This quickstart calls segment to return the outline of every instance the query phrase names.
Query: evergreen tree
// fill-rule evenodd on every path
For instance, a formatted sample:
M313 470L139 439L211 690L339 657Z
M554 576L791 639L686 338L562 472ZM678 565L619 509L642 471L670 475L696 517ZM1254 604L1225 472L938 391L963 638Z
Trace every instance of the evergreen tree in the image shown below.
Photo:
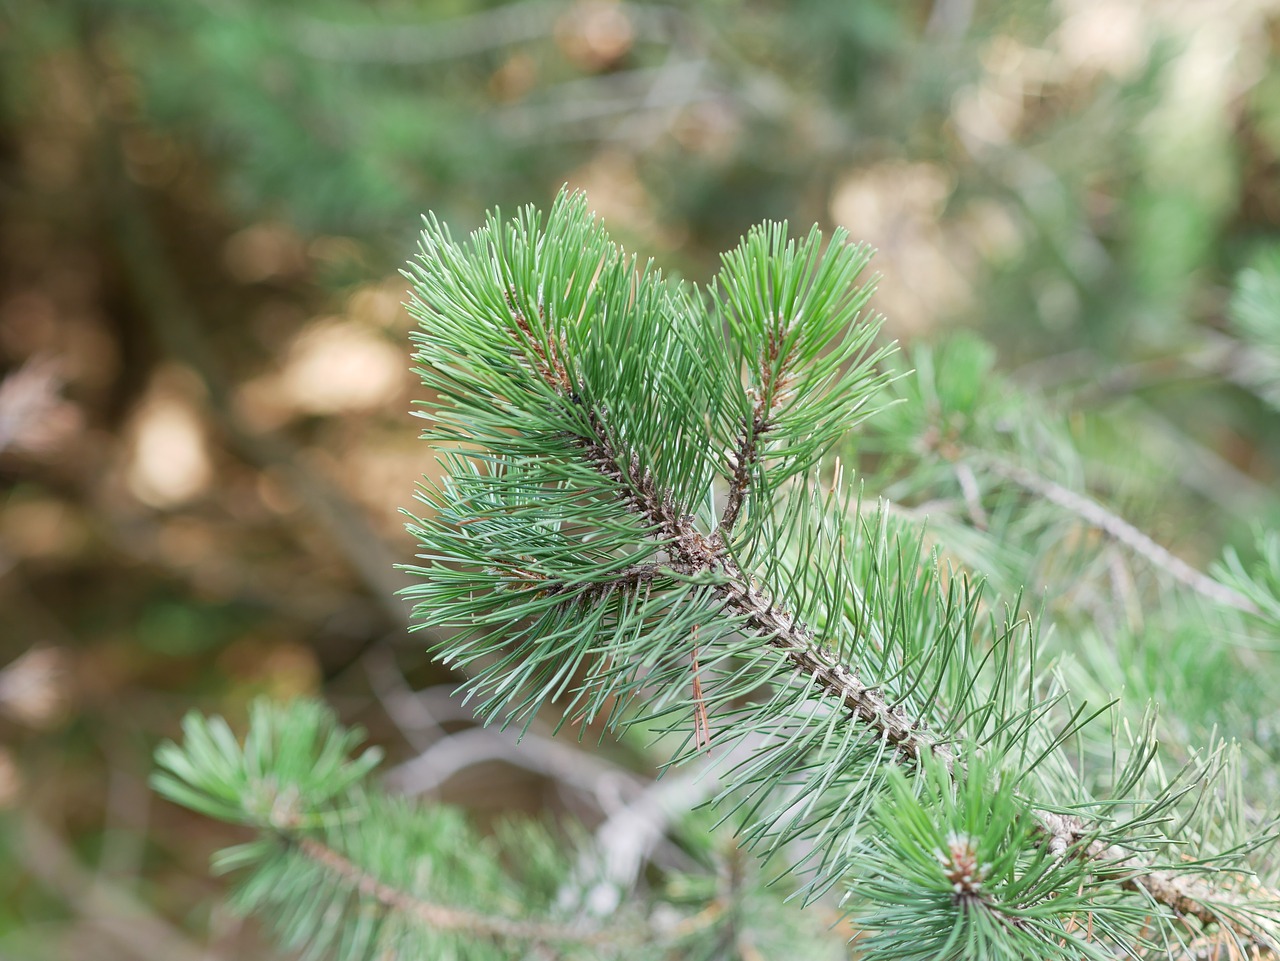
M242 744L223 720L189 716L184 743L161 748L155 786L174 801L256 830L258 839L220 854L217 868L241 871L240 906L273 920L285 945L336 958L562 957L1159 958L1273 957L1280 940L1266 746L1237 744L1228 703L1206 695L1200 707L1168 697L1179 664L1150 665L1141 658L1143 629L1180 631L1192 659L1239 674L1236 640L1280 635L1280 542L1265 534L1256 564L1229 554L1213 578L1190 567L1082 489L1079 450L1050 410L994 373L989 350L965 337L901 362L865 315L867 250L814 231L797 241L778 223L751 230L706 290L671 281L614 246L582 196L562 195L545 218L530 208L508 223L497 215L462 244L431 218L410 276L421 378L433 397L422 417L448 476L421 487L414 611L438 658L466 675L465 696L486 723L527 725L539 711L574 725L652 739L673 765L694 765L709 782L711 825L692 811L679 830L699 865L607 896L608 870L576 829L515 821L482 836L454 809L393 798L369 780L376 753L348 757L358 738L316 703L257 707ZM1141 627L1112 617L1132 596L1061 605L1107 575L1095 560L1119 549L1145 566L1156 600ZM1275 292L1257 280L1240 303L1244 325ZM1172 707L1172 717L1120 691L1126 684Z

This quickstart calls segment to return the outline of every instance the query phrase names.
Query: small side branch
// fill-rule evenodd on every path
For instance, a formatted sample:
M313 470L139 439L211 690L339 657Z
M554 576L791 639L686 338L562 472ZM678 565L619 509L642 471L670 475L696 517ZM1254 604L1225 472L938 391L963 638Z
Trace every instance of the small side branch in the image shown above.
M735 451L727 456L730 474L727 498L716 535L722 542L736 525L750 484L753 469L759 457L759 444L761 437L769 428L767 413L763 408L763 399L757 398L750 424L745 425L739 437Z
M1180 916L1194 918L1204 926L1215 925L1238 935L1246 947L1265 952L1258 957L1275 957L1276 943L1258 932L1242 929L1240 921L1211 906L1212 901L1245 907L1244 901L1230 892L1211 886L1199 877L1167 870L1154 870L1139 858L1116 846L1097 839L1089 841L1091 833L1086 822L1077 817L1038 810L1035 815L1039 832L1046 841L1049 852L1060 858L1070 851L1098 866L1098 873L1121 875L1119 883L1123 890L1143 891L1156 902L1169 908ZM1271 901L1280 901L1280 893L1269 892Z
M615 593L628 593L636 591L651 584L670 570L657 563L648 562L633 565L617 573L607 580L594 582L585 586L562 585L555 589L552 593L571 593L586 600L599 601Z
M993 458L983 456L983 464L994 473L1076 515L1090 525L1126 547L1195 592L1215 602L1247 613L1256 614L1259 610L1249 599L1204 574L1174 555L1122 518L1090 499L1018 465L1008 464Z
M557 340L554 331L548 331L548 339L544 342L538 338L524 313L519 308L516 302L516 290L507 290L506 295L507 306L516 327L517 341L522 347L532 352L535 369L544 382L564 396L573 396L573 385L564 358L568 348L562 333ZM540 297L537 307L539 317L543 319L543 306Z
M748 394L754 401L750 420L743 425L735 450L728 455L730 475L727 499L715 536L721 544L737 523L760 453L761 440L773 426L772 418L777 409L792 396L792 381L791 366L795 358L795 346L782 358L782 347L791 327L779 317L769 331L763 356L759 359L758 372L760 388L748 388Z
M587 414L589 436L574 436L573 441L598 473L619 486L624 504L630 511L657 525L662 537L681 541L684 555L697 555L702 561L691 565L692 570L707 568L714 556L707 541L694 526L692 517L680 513L671 492L660 488L650 469L642 465L638 453L618 448L600 412L592 408ZM532 353L532 365L545 384L562 397L580 403L566 359L567 346L564 336L552 328L547 330L545 340L540 339L517 304L515 291L507 291L507 303L515 328L513 336L519 346Z
M361 894L374 900L384 907L434 930L464 933L473 936L539 943L603 944L623 939L627 932L583 930L486 914L424 900L383 882L363 870L341 854L313 838L303 837L292 842L299 852Z

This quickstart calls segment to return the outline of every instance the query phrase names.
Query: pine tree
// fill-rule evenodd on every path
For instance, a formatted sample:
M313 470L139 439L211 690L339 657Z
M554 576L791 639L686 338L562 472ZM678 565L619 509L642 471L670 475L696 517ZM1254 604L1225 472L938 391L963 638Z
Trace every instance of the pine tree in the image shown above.
M900 359L866 315L868 252L839 234L791 239L781 223L753 229L705 290L670 280L616 248L581 196L564 194L544 218L530 208L509 222L496 215L462 244L431 218L410 273L420 377L430 394L425 433L447 471L442 483L423 482L410 528L422 546L409 598L438 658L467 677L462 693L485 723L525 726L540 712L564 726L650 739L673 765L694 766L716 789L680 830L701 864L593 903L608 876L574 828L516 821L482 835L455 809L392 798L370 779L376 752L348 758L359 737L314 703L257 706L242 744L223 720L189 716L183 744L160 749L156 788L201 813L254 828L258 839L220 854L216 868L241 872L240 907L272 918L285 945L340 959L536 957L1179 958L1274 957L1280 939L1273 824L1264 806L1271 758L1211 731L1221 699L1206 697L1203 715L1159 713L1108 682L1166 699L1169 671L1143 669L1141 628L1107 621L1117 605L1056 604L1101 577L1095 558L1118 549L1143 566L1158 598L1144 627L1173 626L1206 661L1239 673L1228 637L1275 635L1280 627L1280 540L1265 534L1256 564L1229 553L1213 578L1193 569L1083 490L1077 445L1049 409L993 371L991 350L967 337Z

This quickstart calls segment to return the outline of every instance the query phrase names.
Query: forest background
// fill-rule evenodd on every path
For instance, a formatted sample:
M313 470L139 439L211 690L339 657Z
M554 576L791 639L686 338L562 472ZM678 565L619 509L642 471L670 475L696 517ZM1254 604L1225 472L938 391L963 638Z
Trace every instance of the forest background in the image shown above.
M1247 564L1256 552L1252 529L1280 527L1280 321L1248 324L1231 305L1242 276L1268 276L1280 257L1280 3L1270 0L817 0L681 4L582 2L141 0L0 0L0 876L0 958L273 957L255 929L222 909L206 860L237 833L155 799L147 785L152 751L191 706L236 717L256 695L320 694L388 750L399 789L459 803L484 820L516 810L600 819L576 744L478 731L448 696L455 682L409 633L397 564L414 553L399 514L431 460L407 411L422 394L410 372L402 266L428 209L464 233L493 205L548 204L563 183L584 189L616 239L682 276L702 282L748 227L766 217L845 229L875 247L886 339L925 344L966 328L989 340L1012 382L1053 399L1093 467L1085 485L1199 569L1233 546ZM1241 704L1263 749L1280 755L1280 710L1274 699ZM1253 670L1275 672L1274 651L1251 651Z

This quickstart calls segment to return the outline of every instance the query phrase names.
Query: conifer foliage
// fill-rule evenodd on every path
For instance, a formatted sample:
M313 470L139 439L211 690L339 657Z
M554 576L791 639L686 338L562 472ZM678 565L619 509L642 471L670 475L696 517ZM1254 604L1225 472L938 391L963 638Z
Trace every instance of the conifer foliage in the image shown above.
M1074 699L1066 672L1042 661L1041 626L1014 597L995 597L962 562L983 552L950 549L909 514L864 500L862 484L825 455L864 433L886 463L908 455L946 465L963 459L955 437L895 449L926 391L972 367L961 394L982 397L981 350L958 348L954 367L923 386L877 342L878 324L865 315L867 250L815 231L796 241L777 223L752 230L705 290L668 280L615 247L581 195L562 195L544 218L531 208L507 222L497 215L462 243L431 218L410 274L427 437L446 467L444 481L423 484L410 528L422 546L410 596L417 624L432 629L435 656L468 677L462 692L486 723L527 725L536 714L653 738L673 763L700 764L720 779L710 807L744 852L721 854L723 883L689 899L679 881L656 883L606 924L563 894L577 840L524 824L481 838L452 810L389 798L367 779L373 755L346 760L354 740L315 705L258 708L243 747L222 721L189 717L184 745L161 749L158 789L211 816L255 826L260 839L221 855L219 867L243 869L242 906L274 916L285 943L342 958L543 957L773 957L766 944L861 958L1165 958L1271 956L1280 937L1277 897L1260 876L1273 826L1239 797L1237 751L1211 742L1170 773L1155 743L1156 720L1127 725L1120 711ZM1006 458L986 464L988 474L1028 490L1038 476ZM1236 561L1236 590L1220 584L1227 608L1247 576Z

